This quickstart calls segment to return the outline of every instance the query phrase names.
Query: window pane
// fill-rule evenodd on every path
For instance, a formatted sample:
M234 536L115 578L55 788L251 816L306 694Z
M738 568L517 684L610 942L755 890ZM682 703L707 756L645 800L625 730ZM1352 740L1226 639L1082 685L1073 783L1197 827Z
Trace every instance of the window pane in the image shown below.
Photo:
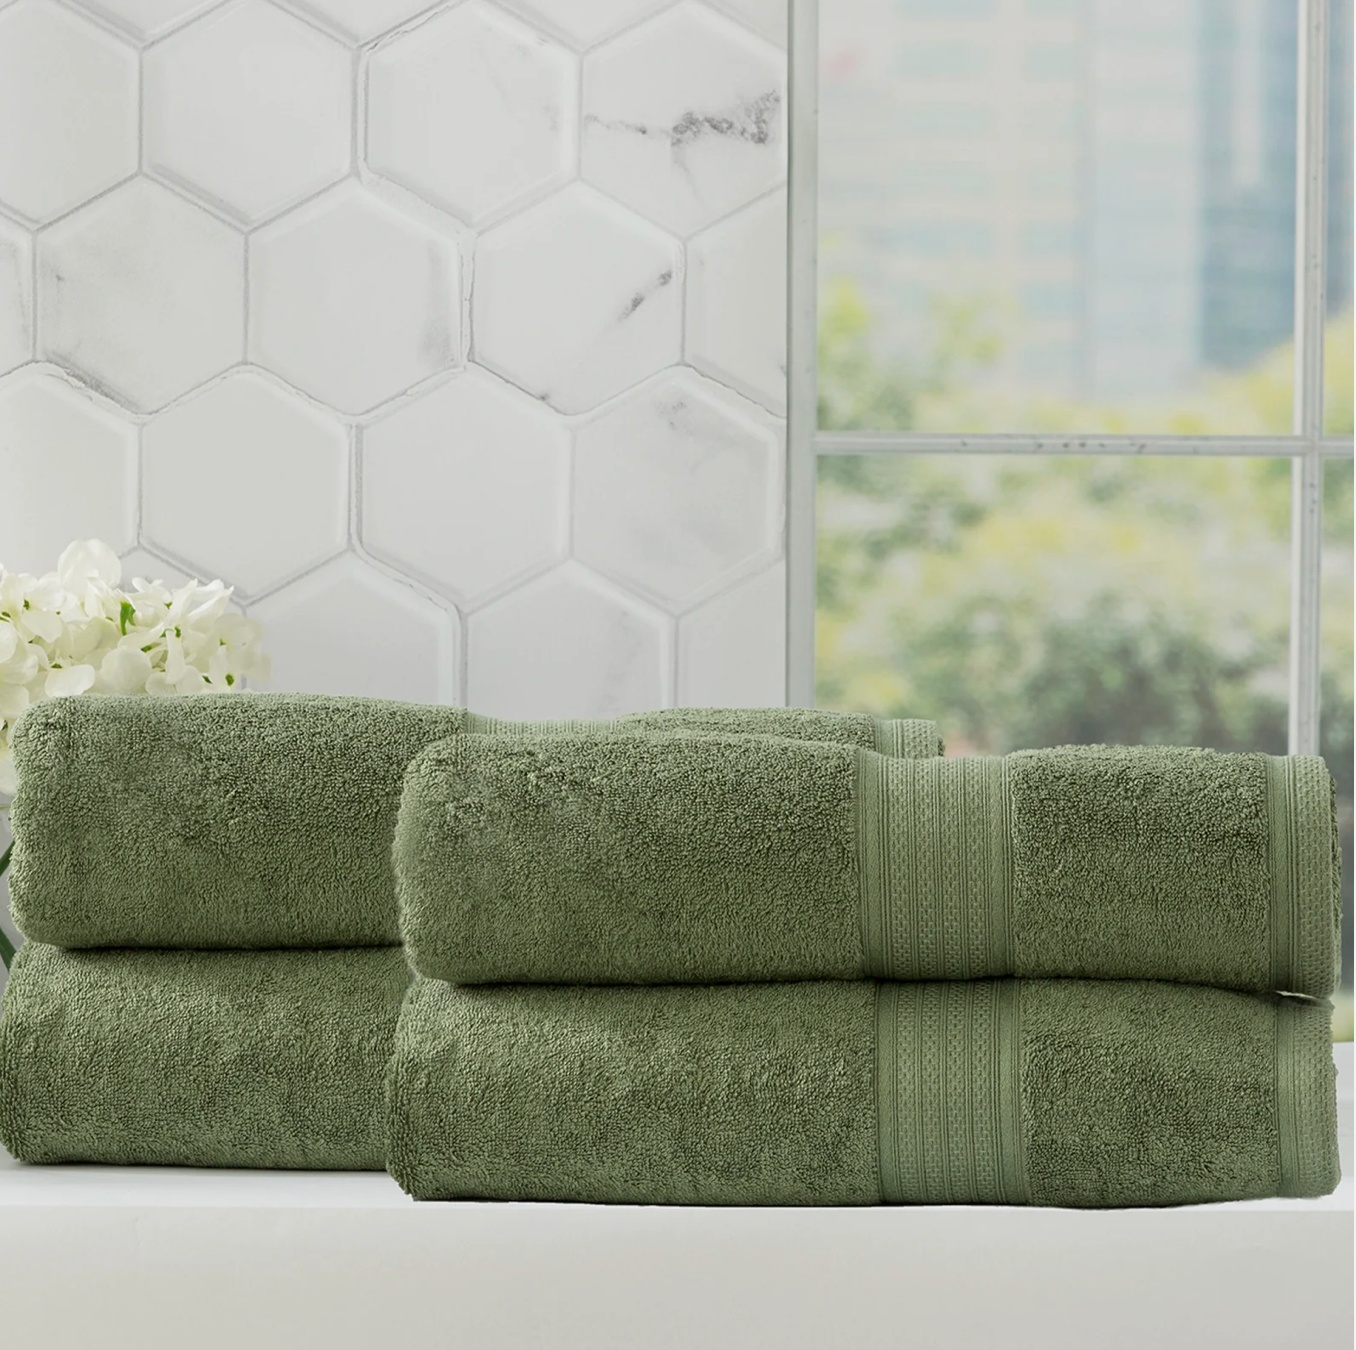
M1343 988L1335 1020L1335 1036L1340 1039L1352 1039L1353 915L1353 605L1356 599L1353 593L1353 465L1350 460L1330 461L1325 465L1321 651L1322 685L1321 750L1337 784L1337 808L1342 851L1344 921L1343 932Z
M1035 430L1259 434L1291 431L1297 12L1295 0L835 0L821 6L820 212L821 424L826 427L973 432Z
M1327 277L1325 353L1324 423L1327 434L1351 434L1353 430L1353 56L1352 0L1332 0L1329 81L1329 165L1327 207Z
M1286 741L1290 464L1284 460L955 455L826 457L819 462L818 701L822 706L937 719L950 754L992 753L1064 743L1178 743L1285 753Z

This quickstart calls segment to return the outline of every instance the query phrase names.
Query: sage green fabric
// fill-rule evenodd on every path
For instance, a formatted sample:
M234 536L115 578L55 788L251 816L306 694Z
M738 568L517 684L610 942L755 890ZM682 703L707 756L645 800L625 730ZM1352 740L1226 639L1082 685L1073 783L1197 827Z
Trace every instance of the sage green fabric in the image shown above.
M407 773L394 850L402 933L420 974L460 982L651 983L876 977L913 980L1019 976L1159 979L1325 996L1337 986L1340 908L1332 780L1321 760L1176 748L1077 747L1022 752L1002 758L894 759L849 746L731 735L625 737L566 734L454 738L421 751Z
M1325 1194L1338 1182L1335 1088L1327 1003L1151 982L987 981L944 983L805 982L794 984L606 988L524 986L470 987L418 979L403 1005L387 1079L388 1169L415 1198L698 1204L1002 1203L1080 1206L1134 1206Z
M179 699L105 697L51 700L32 706L20 719L13 738L18 787L12 814L15 849L10 882L14 919L27 937L65 947L259 948L382 945L400 941L390 851L403 771L411 758L429 743L470 728L487 731L592 727L597 731L717 725L838 739L847 744L888 745L901 753L938 754L937 728L924 721L878 723L867 717L789 709L735 711L671 710L603 723L507 723L451 708L332 696L234 693Z
M39 1163L72 1162L266 1168L378 1170L384 1167L383 1078L409 973L400 948L234 953L94 951L68 952L30 941L20 949L5 992L0 1027L0 1142L19 1160Z

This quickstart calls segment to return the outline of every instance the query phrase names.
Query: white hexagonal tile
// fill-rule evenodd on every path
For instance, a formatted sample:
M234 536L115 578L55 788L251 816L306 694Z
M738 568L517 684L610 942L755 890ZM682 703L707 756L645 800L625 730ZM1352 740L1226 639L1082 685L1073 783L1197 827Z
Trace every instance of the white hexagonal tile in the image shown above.
M254 374L241 371L157 416L143 431L143 535L147 541L249 593L257 593L343 549L347 536L348 436L336 421Z
M777 431L752 419L722 390L683 372L655 381L576 431L574 511L574 553L580 560L662 604L683 610L774 556L779 546L781 513L781 456Z
M355 42L363 43L391 30L418 14L431 8L438 0L293 0L294 8L310 14L333 27Z
M478 244L473 308L474 358L558 409L573 413L587 410L681 358L681 248L676 241L578 183L483 235Z
M582 48L590 46L663 7L669 0L503 0L508 6L517 10L546 30L555 32L574 45Z
M514 718L601 718L658 707L670 701L668 625L658 616L610 589L577 565L568 564L472 615L468 621L467 705L482 714Z
M149 39L159 36L177 23L181 23L209 8L220 0L74 0L82 7L99 15L138 38Z
M141 547L136 547L121 554L123 586L129 586L138 578L172 587L180 586L193 579L183 568ZM197 580L208 581L218 578L201 576Z
M789 13L788 0L707 0L712 4L748 26L771 42L784 49L789 45Z
M460 359L460 269L456 242L419 224L354 184L345 184L252 236L250 249L250 356L327 405L352 414L363 413Z
M81 371L140 410L151 411L239 361L243 345L243 239L233 229L159 185L139 177L38 235L38 305L42 355Z
M576 121L576 59L483 0L472 0L379 47L370 60L367 155L371 169L400 182L442 208L474 224L511 207L572 172Z
M342 45L261 0L244 0L208 15L153 47L145 58L145 153L148 166L249 222L268 216L346 175L350 164L352 57Z
M781 191L754 204L699 235L688 245L687 358L692 364L780 414L786 407L786 341L787 319L786 264L787 200Z
M250 616L264 623L263 648L271 657L272 675L269 687L277 690L372 696L423 702L451 702L455 691L456 646L455 617L424 597L347 554L249 608Z
M11 570L43 573L54 569L61 551L75 538L99 538L116 550L128 549L134 538L135 432L132 426L84 392L51 373L25 369L0 384L0 564Z
M554 415L485 372L473 368L368 427L362 435L363 541L370 551L469 604L562 556L566 539L569 437Z
M786 581L784 565L778 564L749 581L719 595L681 619L678 628L678 702L680 706L756 707L781 705L786 700Z
M0 218L0 375L31 358L32 351L32 240L28 232Z
M135 52L88 21L43 0L21 0L0 12L0 200L31 219L47 219L66 211L134 172L137 166L137 62Z
M665 227L685 235L702 228L783 180L785 168L784 140L785 64L783 55L732 21L697 6L683 6L658 16L594 52L584 61L582 171L586 180Z

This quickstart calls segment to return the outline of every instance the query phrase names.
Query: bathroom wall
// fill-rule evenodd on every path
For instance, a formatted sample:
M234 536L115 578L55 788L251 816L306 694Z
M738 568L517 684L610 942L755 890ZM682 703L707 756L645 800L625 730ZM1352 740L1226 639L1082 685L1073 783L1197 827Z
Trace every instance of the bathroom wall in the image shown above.
M70 538L100 536L125 555L127 575L223 577L266 628L276 687L461 702L500 716L598 716L651 705L782 702L786 0L11 0L0 4L0 563L47 571Z

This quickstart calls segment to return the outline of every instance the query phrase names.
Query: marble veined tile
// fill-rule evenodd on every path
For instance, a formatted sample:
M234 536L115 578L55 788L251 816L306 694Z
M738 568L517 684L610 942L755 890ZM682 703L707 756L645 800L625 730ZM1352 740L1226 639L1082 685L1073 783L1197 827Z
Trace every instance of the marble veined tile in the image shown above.
M669 684L670 646L669 623L640 604L610 587L576 564L570 562L469 616L466 704L482 714L515 718L600 718L667 705L673 700Z
M583 185L575 184L481 236L477 249L473 309L474 359L504 375L527 392L566 413L583 412L680 359L682 250L677 241Z
M38 238L38 304L41 356L71 367L141 412L154 410L242 359L244 320L244 241L240 234L199 207L148 179L136 178L43 231Z
M0 382L0 564L10 570L43 573L54 569L61 551L75 538L99 538L117 551L130 547L135 535L134 512L136 441L135 428L115 410L53 373L30 367Z
M0 11L0 200L17 213L41 221L67 211L134 172L137 166L137 60L135 51L85 19L44 0L22 0Z
M365 43L395 28L417 15L433 7L439 0L291 0L292 6L299 11L308 13L332 26L352 41Z
M670 610L684 610L776 557L780 539L781 446L777 430L766 416L759 418L724 390L689 372L674 372L646 385L576 429L574 552L578 559Z
M669 0L504 0L505 4L537 23L546 31L555 32L576 47L583 48L590 46L663 7Z
M0 375L30 359L33 333L32 260L32 239L27 231L0 217Z
M248 614L264 624L263 648L271 657L272 677L266 687L278 691L314 692L388 698L430 703L456 700L457 629L455 616L405 584L394 580L352 555L345 555L248 607Z
M778 563L757 576L716 597L685 616L678 623L678 678L677 701L680 706L756 707L781 705L786 699L786 580L784 564Z
M352 78L350 53L343 45L262 0L246 0L206 16L149 49L145 59L145 153L148 166L221 206L246 223L259 221L346 175L350 163Z
M377 47L369 64L367 159L372 170L395 180L449 212L476 226L571 174L575 155L577 62L567 51L484 0L471 0Z
M362 431L363 543L369 551L463 602L474 603L562 557L566 541L569 436L556 414L474 365L373 423Z
M220 0L73 0L80 6L103 17L135 37L145 40L156 38L171 28L212 7Z
M688 236L772 187L785 177L785 63L783 54L739 25L702 6L686 4L659 15L588 54L584 69L581 163L585 180L677 234Z
M250 240L250 357L325 404L350 414L363 413L461 359L460 268L456 241L421 224L350 181L258 231Z
M786 408L787 248L787 204L785 192L778 192L753 204L695 237L688 246L688 268L686 341L688 361L706 373L782 415Z
M146 541L251 594L262 591L341 550L347 542L348 434L337 421L255 373L237 372L155 417L143 431L143 535ZM202 493L207 482L212 484L210 502Z

